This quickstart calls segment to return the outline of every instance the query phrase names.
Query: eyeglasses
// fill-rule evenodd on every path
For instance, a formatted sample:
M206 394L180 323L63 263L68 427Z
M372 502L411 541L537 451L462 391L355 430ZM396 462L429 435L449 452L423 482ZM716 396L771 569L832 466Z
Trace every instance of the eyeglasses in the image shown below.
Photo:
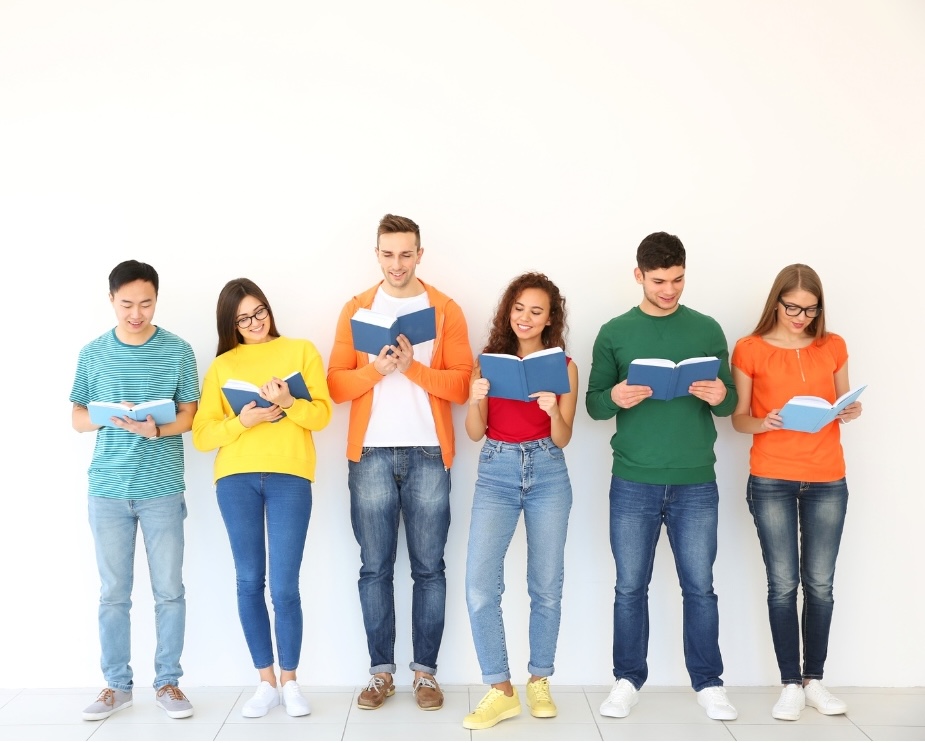
M797 317L802 313L804 313L808 319L813 319L819 316L822 312L822 306L816 305L809 307L803 307L798 305L785 303L781 300L778 300L783 307L786 315L792 317Z
M267 306L262 306L257 309L253 315L239 317L236 321L237 328L244 329L250 327L254 319L259 321L267 318L269 314L269 310Z

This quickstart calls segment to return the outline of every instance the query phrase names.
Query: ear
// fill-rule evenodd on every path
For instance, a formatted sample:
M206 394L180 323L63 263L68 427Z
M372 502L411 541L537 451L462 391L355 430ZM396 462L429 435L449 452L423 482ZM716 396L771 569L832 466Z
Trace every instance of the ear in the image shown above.
M642 284L644 280L644 274L638 267L634 269L634 276L637 283Z
M423 255L424 249L423 247L418 247L417 252L417 258L415 264L415 266L419 264Z

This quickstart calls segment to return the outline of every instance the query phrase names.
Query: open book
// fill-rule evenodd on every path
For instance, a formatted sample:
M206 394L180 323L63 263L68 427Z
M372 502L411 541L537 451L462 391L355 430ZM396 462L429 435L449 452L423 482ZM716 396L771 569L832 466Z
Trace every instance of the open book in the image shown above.
M240 380L228 379L222 387L222 391L235 414L239 415L243 407L252 401L257 403L257 407L271 407L272 403L260 396L259 386ZM287 382L291 394L295 398L308 400L312 399L301 371L296 371L282 378Z
M488 396L528 402L534 400L528 395L542 391L562 394L570 392L570 385L565 354L561 348L555 347L531 353L521 359L515 355L484 353L478 355L482 377L488 379L490 384Z
M385 345L397 345L398 335L404 334L412 345L436 339L435 307L428 307L421 310L397 317L393 317L364 308L358 309L351 319L351 326L354 348L377 356Z
M850 390L832 403L822 398L814 396L793 396L778 413L783 418L783 429L811 433L816 433L833 421L843 409L858 399L867 385L865 384Z
M627 384L650 386L654 393L650 399L667 400L689 395L688 388L695 381L716 380L721 360L714 356L689 358L676 363L666 359L637 359L631 362L628 371Z
M137 404L131 407L120 403L112 403L96 401L92 401L87 405L91 422L97 425L113 427L111 417L126 417L139 422L147 420L147 415L151 415L158 426L176 421L176 402L172 399L160 399Z

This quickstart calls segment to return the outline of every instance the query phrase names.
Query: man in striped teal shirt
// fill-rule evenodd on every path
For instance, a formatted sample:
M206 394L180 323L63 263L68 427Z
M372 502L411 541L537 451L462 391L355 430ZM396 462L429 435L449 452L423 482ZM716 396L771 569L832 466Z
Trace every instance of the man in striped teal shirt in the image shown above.
M152 324L159 286L158 274L150 265L129 259L116 266L109 275L109 297L117 318L117 325L82 348L71 393L73 427L79 432L98 432L89 472L89 518L101 582L99 625L102 671L107 684L95 702L84 710L83 719L100 720L132 704L133 679L130 658L130 613L136 533L140 525L144 540L155 603L157 633L154 682L156 704L174 719L192 716L192 706L178 686L185 627L185 592L181 577L184 543L183 521L186 515L182 434L190 430L199 399L199 379L192 347L178 336ZM138 422L129 417L112 417L104 427L92 422L87 406L91 402L125 403L130 406L158 399L170 399L176 403L176 419L159 425L150 415Z

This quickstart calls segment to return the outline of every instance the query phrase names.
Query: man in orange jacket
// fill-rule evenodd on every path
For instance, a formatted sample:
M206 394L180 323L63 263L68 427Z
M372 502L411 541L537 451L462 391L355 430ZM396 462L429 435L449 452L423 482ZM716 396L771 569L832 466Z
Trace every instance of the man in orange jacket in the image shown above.
M414 695L421 710L441 709L444 697L434 677L444 626L446 591L444 552L450 520L450 471L455 451L451 403L467 402L473 361L465 319L458 304L414 275L423 255L418 224L407 218L388 214L380 220L375 251L385 280L347 301L339 318L326 381L335 403L351 401L347 448L352 525L361 553L359 592L370 657L370 681L357 700L360 709L378 709L394 691L392 675L396 670L394 655L395 625L393 579L400 518L404 521L413 582L412 621ZM407 337L399 335L395 345L385 345L377 355L355 350L350 320L361 307L395 318L430 307L435 310L436 338L412 346Z

